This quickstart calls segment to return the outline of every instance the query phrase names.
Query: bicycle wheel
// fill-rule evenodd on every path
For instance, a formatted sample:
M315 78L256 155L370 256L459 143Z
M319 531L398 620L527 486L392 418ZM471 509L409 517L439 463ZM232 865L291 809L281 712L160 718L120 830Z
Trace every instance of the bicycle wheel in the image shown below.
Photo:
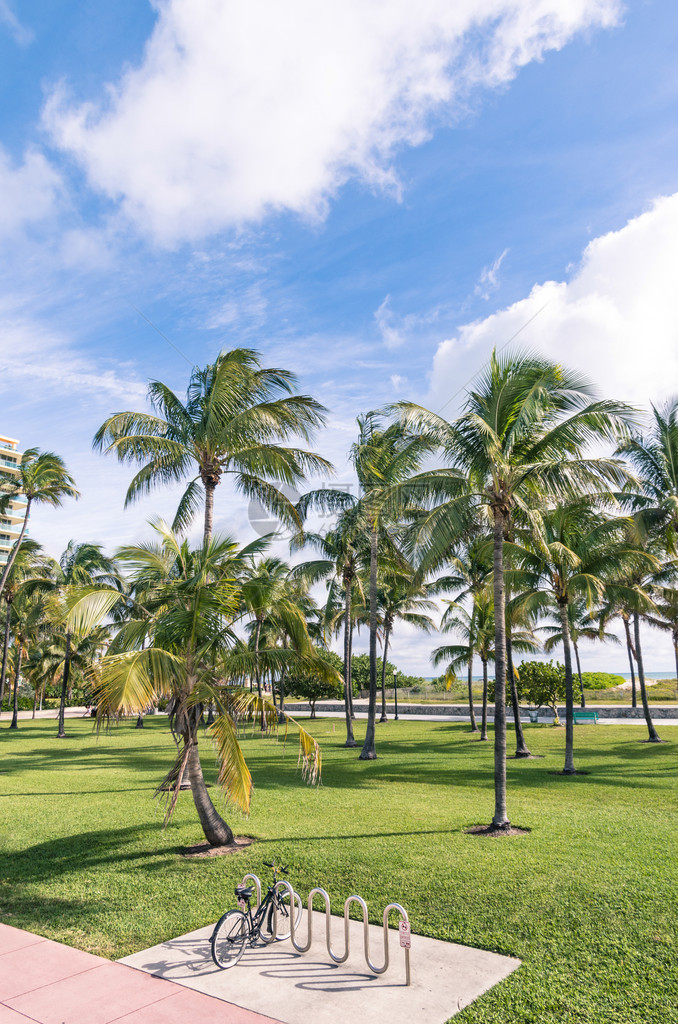
M211 937L211 947L212 957L216 965L223 970L235 966L243 955L248 937L248 929L246 916L243 912L233 909L224 914L217 924Z
M281 941L290 937L291 933L290 906L290 893L286 890L277 897L278 907L276 940ZM274 942L273 927L273 905L267 911L260 932L262 940L266 943ZM300 896L295 892L294 902L295 906L295 929L299 927L303 908Z

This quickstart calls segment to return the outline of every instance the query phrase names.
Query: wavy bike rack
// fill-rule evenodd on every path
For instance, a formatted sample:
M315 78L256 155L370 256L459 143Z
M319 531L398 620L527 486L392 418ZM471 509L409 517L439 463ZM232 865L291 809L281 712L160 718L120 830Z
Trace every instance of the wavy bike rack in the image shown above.
M303 905L301 898L287 881L281 880L276 883L276 889L284 889L289 893L291 907L299 905L299 914L292 912L290 916L290 931L289 936L294 947L300 954L309 951L312 941L313 918L312 914L314 897L319 896L323 899L325 907L325 937L328 954L335 963L342 964L347 960L350 952L349 917L349 910L352 903L356 903L362 908L364 955L367 966L374 974L383 974L389 968L389 933L388 922L390 911L396 911L400 916L400 922L409 925L408 912L398 903L389 903L383 913L384 962L381 967L373 963L370 957L368 910L365 900L357 895L350 895L344 903L344 951L341 955L333 950L331 942L331 906L329 894L322 887L314 887L309 894L307 904L307 939L305 943L298 942L296 935L298 927L295 919L300 918ZM261 901L261 882L255 874L247 874L243 879L243 884L250 880L254 883L257 894L257 907ZM411 985L410 953L409 945L405 945L405 986ZM273 935L277 938L277 908L274 908L273 925Z

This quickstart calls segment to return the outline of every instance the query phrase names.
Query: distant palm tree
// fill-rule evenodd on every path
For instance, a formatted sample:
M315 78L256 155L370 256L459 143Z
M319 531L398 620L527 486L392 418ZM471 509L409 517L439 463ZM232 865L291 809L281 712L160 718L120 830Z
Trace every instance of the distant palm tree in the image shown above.
M566 694L566 747L563 774L575 774L574 755L574 710L570 620L567 607L573 599L583 599L591 609L602 601L607 590L619 585L617 581L626 575L656 569L657 561L628 542L630 523L628 518L611 518L601 511L598 500L580 499L565 503L540 515L532 517L531 529L517 532L518 540L510 546L525 577L526 587L516 600L519 605L531 611L543 611L555 605L559 614L564 657Z
M7 577L3 594L5 605L5 618L2 657L2 663L0 671L0 714L3 706L7 672L12 605L18 593L25 588L29 590L39 587L41 581L45 579L48 572L46 561L41 555L42 546L32 539L24 539L17 549L11 569Z
M586 707L583 678L579 649L580 640L587 640L591 642L608 642L614 644L622 643L616 634L606 631L603 621L596 614L596 610L589 610L584 599L576 599L569 602L567 607L568 613L570 639L574 650L580 689L580 703L582 708ZM564 642L559 613L555 615L553 624L547 624L538 628L549 635L544 642L544 649L545 653L551 653Z
M0 471L0 511L3 511L9 501L20 497L26 499L26 509L19 536L13 547L0 579L0 596L4 589L15 558L23 541L32 504L46 504L59 508L64 497L78 497L79 493L61 458L50 452L41 452L36 447L24 451L17 474Z
M344 745L349 748L356 746L353 730L352 676L351 671L354 618L353 614L355 591L358 590L360 599L364 601L362 578L365 568L369 566L369 546L366 535L366 524L356 497L347 492L341 492L341 504L334 528L322 534L304 529L292 540L292 547L297 550L306 545L316 548L322 557L296 566L292 570L293 575L301 575L309 586L323 579L328 580L328 591L325 609L325 625L333 633L339 629L339 622L343 622L344 700L347 738ZM305 518L309 510L316 507L326 508L323 491L310 493L302 498L298 506L301 515ZM336 502L336 492L332 490L331 502Z
M623 436L632 411L621 403L592 399L592 387L583 377L547 360L528 354L494 353L468 397L461 417L450 424L438 414L406 402L399 405L406 424L435 436L448 465L423 473L411 480L409 486L421 488L422 497L435 507L418 524L417 548L423 565L432 570L442 563L452 545L479 523L489 524L493 532L493 574L495 625L495 807L491 828L499 831L510 828L506 803L506 640L504 563L504 540L516 508L529 515L532 507L543 505L545 497L560 501L578 497L587 490L599 491L602 486L622 487L630 477L620 460L587 458L585 450L589 444Z
M178 482L197 471L182 495L172 527L180 532L189 526L199 508L204 504L204 541L212 535L214 493L223 476L231 476L238 491L259 502L285 522L299 525L295 506L278 485L297 486L308 471L328 473L332 466L317 454L282 443L299 436L309 441L315 430L324 423L325 408L309 396L293 394L298 381L294 374L282 369L261 367L259 353L245 348L221 353L214 364L192 370L185 403L165 383L150 381L147 395L156 415L121 411L108 418L95 434L94 448L116 454L120 462L142 464L127 491L126 506L158 485Z
M471 617L470 628L473 635L475 613L477 608L476 597L484 593L491 577L492 567L491 557L492 543L491 538L486 534L477 534L459 545L449 558L449 570L436 580L433 589L437 594L446 591L455 591L454 603L459 604L471 599ZM477 732L473 701L472 683L474 642L471 642L471 654L467 667L467 685L471 732Z
M395 624L398 620L426 633L432 633L436 627L428 612L436 610L436 604L427 597L428 592L426 584L418 583L414 578L414 573L405 573L402 568L386 568L381 571L378 582L378 605L381 613L382 625L381 722L387 722L385 690L385 680L389 644Z
M460 600L446 602L448 606L444 612L441 624L441 631L445 633L453 633L462 639L460 643L443 645L434 649L431 656L434 665L447 664L448 682L456 677L457 669L473 663L474 652L480 657L483 677L483 687L480 740L487 741L488 661L494 659L494 611L491 591L487 585L484 589L478 589L472 596L472 607L470 613Z
M53 569L49 586L53 594L53 599L51 607L53 624L59 629L63 628L63 602L66 595L81 588L87 588L97 585L107 585L116 588L122 601L122 584L115 561L103 554L101 545L84 542L79 544L71 540L57 562L52 562ZM71 630L66 627L63 640L63 667L57 738L65 738L65 713L66 701L70 686L70 677L73 649L73 635Z

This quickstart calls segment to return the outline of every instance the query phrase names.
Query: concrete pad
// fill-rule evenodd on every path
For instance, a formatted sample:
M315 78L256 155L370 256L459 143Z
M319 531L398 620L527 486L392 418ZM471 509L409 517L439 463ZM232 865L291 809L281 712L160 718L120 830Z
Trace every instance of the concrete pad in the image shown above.
M335 1024L339 1020L360 1020L362 1024L412 1024L416 1022L442 1024L520 966L517 959L413 934L411 958L412 985L405 986L404 955L397 930L389 929L390 967L383 975L375 975L367 969L363 955L363 926L361 921L350 921L350 957L343 966L334 964L326 952L324 912L313 912L313 944L307 953L299 954L288 940L265 946L248 947L239 965L222 972L211 960L209 941L213 927L206 927L125 958L120 962L170 981L272 1017L286 1024ZM383 931L379 926L369 925L370 958L379 965L383 962ZM343 953L343 918L333 917L332 938L334 952ZM305 911L297 939L302 944L307 936Z

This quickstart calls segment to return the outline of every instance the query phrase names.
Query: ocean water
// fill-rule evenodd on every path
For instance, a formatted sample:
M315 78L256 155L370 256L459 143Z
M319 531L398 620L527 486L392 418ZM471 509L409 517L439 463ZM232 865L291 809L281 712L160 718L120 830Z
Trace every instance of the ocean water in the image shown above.
M676 671L657 671L645 668L645 677L652 680L669 679L676 679ZM631 676L630 672L614 672L610 674L618 675L626 680L631 680ZM472 677L474 682L482 682L482 675L474 675ZM458 676L458 682L465 682L467 677L463 673ZM438 677L424 677L429 682ZM488 670L488 678L492 679L492 670ZM583 667L585 673L588 670ZM576 668L574 672L576 677Z

